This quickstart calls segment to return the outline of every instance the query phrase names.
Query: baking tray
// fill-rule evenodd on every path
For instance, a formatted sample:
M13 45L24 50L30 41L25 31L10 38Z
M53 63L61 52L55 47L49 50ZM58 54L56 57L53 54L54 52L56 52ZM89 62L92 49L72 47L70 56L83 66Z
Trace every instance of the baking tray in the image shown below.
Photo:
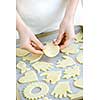
M49 40L50 41L51 41L57 37L58 31L52 31L54 32L42 33L38 35L37 36L42 43L44 43ZM41 61L45 61L51 63L53 63L55 65L59 58L60 60L63 54L61 53L59 53L56 57L52 58L50 58L44 55L43 56L40 60ZM53 84L48 84L49 88L49 92L47 96L46 97L50 98L48 99L57 100L70 100L68 97L60 99L59 98L55 98L55 97L50 95L50 94L53 90L56 85L57 84L51 85ZM17 91L19 92L21 100L27 100L23 95L23 89L30 83L21 84L17 83ZM73 93L76 93L80 91L82 89L77 88L73 86L73 81L72 77L71 79L63 79L61 78L60 82L61 81L69 81L70 85L71 88ZM30 69L35 71L36 72L39 79L39 81L43 81L44 82L42 79L45 77L40 77L40 74L44 72L40 72L39 74L32 68L31 64L27 61L25 61L25 62ZM81 74L81 75L77 77L82 79L83 77L83 65L76 62L78 64L75 64L80 66ZM79 31L83 31L83 27L81 26L75 26L75 31L76 35ZM16 80L18 80L22 75L18 69L16 69ZM54 68L50 70L56 70L56 71L58 70L62 71L62 76L63 76L64 69L54 67ZM18 61L22 60L22 58L18 57L16 57L16 63L18 63ZM16 47L19 47L19 40L16 40ZM75 61L75 57L77 56L77 54L75 55L68 55L71 56ZM79 48L82 43L78 43L78 48ZM37 99L40 100L44 100L42 99ZM81 97L80 97L81 99L83 98ZM75 99L78 100L78 98ZM81 49L80 52L82 51Z

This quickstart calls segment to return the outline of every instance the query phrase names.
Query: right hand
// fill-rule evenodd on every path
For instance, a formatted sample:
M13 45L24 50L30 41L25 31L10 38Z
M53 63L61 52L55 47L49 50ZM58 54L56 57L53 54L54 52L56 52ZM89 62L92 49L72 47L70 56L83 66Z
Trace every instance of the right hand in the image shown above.
M44 48L43 44L37 38L27 26L24 31L24 29L22 33L20 32L20 48L28 50L29 52L31 52L31 53L35 53L35 54L43 54L43 51L42 51ZM24 32L24 33L23 33Z

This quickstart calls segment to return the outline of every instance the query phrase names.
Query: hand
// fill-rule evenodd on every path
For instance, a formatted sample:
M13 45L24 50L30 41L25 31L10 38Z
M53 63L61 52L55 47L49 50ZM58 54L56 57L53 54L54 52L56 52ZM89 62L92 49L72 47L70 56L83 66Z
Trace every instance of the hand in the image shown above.
M63 49L67 46L68 46L71 40L75 38L74 27L74 25L73 18L70 18L66 17L68 18L64 18L60 25L59 30L59 34L57 38L54 42L55 44L59 45L61 49Z
M43 45L32 32L29 28L28 30L28 27L25 27L25 29L23 28L22 34L20 31L20 47L23 49L25 49L32 53L41 54L43 54L42 49L44 48Z

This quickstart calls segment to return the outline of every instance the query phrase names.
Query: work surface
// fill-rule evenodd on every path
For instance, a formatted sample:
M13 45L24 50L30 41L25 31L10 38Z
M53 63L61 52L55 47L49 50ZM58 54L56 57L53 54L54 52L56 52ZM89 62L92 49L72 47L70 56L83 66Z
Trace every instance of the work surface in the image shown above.
M51 41L57 37L57 31L54 32L45 34L43 34L39 36L38 36L40 41L43 43L47 42L48 40ZM46 62L53 63L56 67L56 62L62 58L63 54L64 53L59 53L56 57L52 58L50 58L44 55L43 56L40 60L40 61L44 61ZM49 92L47 96L45 96L52 100L70 100L69 97L63 98L59 99L61 98L55 98L55 97L51 95L51 93L54 89L57 84L58 83L54 84L49 84L45 83L47 84L49 88ZM77 88L74 86L73 85L73 78L68 79L64 79L61 77L59 82L68 81L70 85L72 92L75 93L79 92L81 90L83 89ZM27 100L23 95L23 89L30 83L23 84L19 84L18 82L17 86L18 84L18 89L20 93L21 99L22 100ZM80 76L77 77L82 79L83 75L83 65L78 63L75 58L76 58L77 54L73 55L70 54L69 56L73 58L73 59L76 63L76 65L80 66L81 73ZM32 68L31 64L27 61L25 61L28 66L30 69L35 71L37 74L39 81L45 82L43 81L44 77L40 77L40 74L44 72L41 71L40 73L37 73L37 71ZM57 71L61 71L62 73L62 77L63 75L63 73L65 69L64 68L60 68L54 67L50 70ZM16 77L17 81L23 74L22 75L18 69L16 71L16 76L17 78ZM18 61L21 61L19 60L23 61L22 58L18 57L16 57L16 63L18 63ZM80 47L82 44L83 43L78 43L78 48L80 49ZM80 29L81 28L76 28L76 34ZM17 40L17 47L19 47L19 40ZM42 99L37 99L40 100L45 100L41 98ZM81 52L84 50L80 50L80 53Z

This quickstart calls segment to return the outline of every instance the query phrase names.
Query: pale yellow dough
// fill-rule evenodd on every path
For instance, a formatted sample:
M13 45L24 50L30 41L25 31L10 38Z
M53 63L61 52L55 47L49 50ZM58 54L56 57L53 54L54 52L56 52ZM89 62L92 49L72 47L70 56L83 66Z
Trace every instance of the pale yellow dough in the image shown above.
M74 86L79 88L83 88L83 80L82 79L78 79L74 81Z
M42 98L48 94L49 88L50 87L46 86L48 85L42 82L36 82L29 84L23 91L23 93L26 99L27 98L29 100L36 100ZM40 88L40 91L36 93L32 93L32 90L36 88Z
M72 100L81 100L83 97L83 90L80 90L78 93L68 94L69 98Z
M68 93L72 93L70 86L68 82L59 82L55 87L52 93L50 94L53 95L57 98L61 98L69 96L68 95Z
M20 48L16 48L16 55L17 57L21 57L25 56L30 53L31 52L29 52L26 50Z
M69 54L75 54L79 52L79 50L77 44L70 44L70 45L60 51L68 55Z
M27 68L26 63L22 61L19 61L17 64L17 69L19 69L21 73L25 73L27 71L31 69Z
M51 84L55 84L56 82L60 80L61 75L61 71L46 71L48 72L44 72L44 73L40 75L42 76L46 76L46 79L43 80L46 81L48 84L50 81Z
M81 52L77 55L76 60L81 64L83 64L83 53Z
M53 100L46 97L44 97L43 100Z
M44 71L44 72L49 70L51 70L49 69L53 67L51 63L40 61L37 62L33 64L32 65L32 66L36 71L41 72L39 71Z
M30 54L28 55L23 57L23 60L26 60L30 62L31 63L35 62L41 59L42 55L38 54Z
M18 81L20 83L26 83L31 82L38 81L38 79L36 73L34 71L30 70L31 71L27 71L24 76L20 77Z
M45 55L49 57L54 57L58 54L60 49L59 46L53 44L55 43L51 42L47 42L44 50L43 50Z
M80 43L83 42L83 35L80 31L79 34L78 32L75 39L76 41L76 43Z
M71 57L67 56L62 56L65 58L63 59L58 61L56 67L63 68L68 67L66 66L71 66L77 64L75 62Z
M75 77L80 75L80 67L79 66L75 66L71 68L70 67L66 69L65 70L63 78L67 79L71 78L75 78Z

